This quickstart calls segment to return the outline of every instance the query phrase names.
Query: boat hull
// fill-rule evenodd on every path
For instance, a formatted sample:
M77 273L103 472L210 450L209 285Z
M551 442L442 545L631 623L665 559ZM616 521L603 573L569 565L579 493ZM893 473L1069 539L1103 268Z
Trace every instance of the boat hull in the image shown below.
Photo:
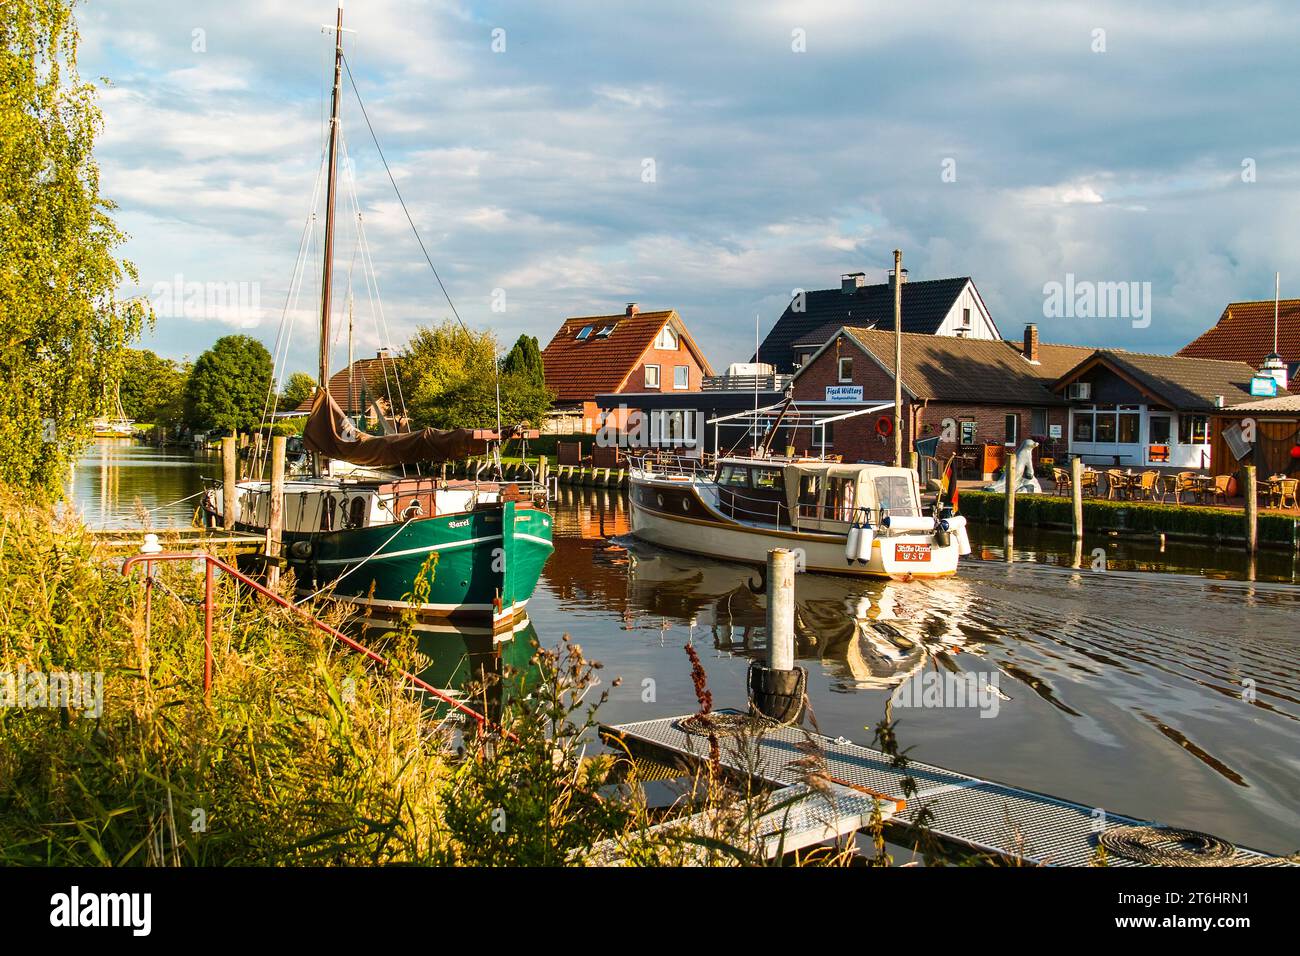
M413 608L420 617L457 619L468 622L491 621L494 627L509 627L521 618L552 549L552 517L544 510L508 502L498 507L417 519L400 526L386 525L311 534L285 532L283 552L289 567L295 571L301 596L329 587L332 597L392 614Z
M701 496L692 482L633 480L630 497L632 533L641 540L669 549L749 564L766 565L768 551L782 547L799 552L802 571L891 579L946 577L956 573L960 552L955 541L941 547L931 535L922 533L879 536L872 544L870 560L860 561L847 558L844 536L806 533L772 527L762 527L736 522L717 511Z

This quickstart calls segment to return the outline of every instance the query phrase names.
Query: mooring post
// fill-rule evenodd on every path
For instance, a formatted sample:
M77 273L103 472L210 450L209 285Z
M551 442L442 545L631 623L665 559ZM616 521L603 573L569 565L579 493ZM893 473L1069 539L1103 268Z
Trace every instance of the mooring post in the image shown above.
M767 624L768 638L768 667L773 671L782 672L794 670L794 578L796 566L796 552L786 549L774 549L768 552L767 567L768 589Z
M1076 541L1083 540L1083 503L1082 490L1083 464L1080 456L1076 456L1071 462L1071 482L1073 526L1073 534Z
M1254 464L1244 465L1244 493L1247 549L1249 553L1254 554L1257 549L1258 511L1256 475L1257 468Z
M549 463L546 455L539 456L538 469L537 473L539 482L544 490L548 488L548 479Z
M225 530L230 531L234 530L235 522L235 510L237 475L237 462L236 439L233 434L222 438L223 477L223 526Z
M271 440L270 498L269 503L265 551L267 558L267 584L273 591L278 588L280 576L280 557L282 549L283 509L286 451L286 438L282 436L274 436Z
M802 716L805 700L803 688L806 677L804 670L795 665L794 632L794 581L797 568L797 552L785 549L775 549L768 552L767 569L767 664L753 664L750 673L750 693L754 708L762 715L785 724L795 723Z
M261 430L254 434L254 439L251 465L247 470L246 477L260 480L263 473L263 458L265 438Z
M1013 547L1015 506L1016 502L1016 483L1019 477L1016 473L1014 449L1008 447L1004 469L1005 503L1004 531L1005 537L1005 561L1009 563L1014 560Z

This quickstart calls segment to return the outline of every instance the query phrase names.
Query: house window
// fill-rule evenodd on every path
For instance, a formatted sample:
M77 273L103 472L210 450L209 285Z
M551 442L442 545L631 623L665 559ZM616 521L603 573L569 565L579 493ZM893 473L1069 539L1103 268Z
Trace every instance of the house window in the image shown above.
M657 365L646 365L644 375L645 387L657 389L660 387L660 367Z
M838 382L844 383L853 381L853 357L840 357L838 360Z
M665 325L658 335L655 342L655 347L657 350L670 351L675 351L678 347L678 339L677 335L671 326Z
M593 330L592 326L588 325L583 327L576 335L576 339L579 341L584 341L590 337Z
M977 423L973 420L960 421L960 444L965 445L974 445L976 441L977 427Z
M1018 444L1019 416L1012 414L1005 416L1005 443L1009 445L1014 445Z
M1041 408L1032 409L1031 416L1031 431L1032 435L1045 436L1049 434L1048 410Z
M1139 406L1121 406L1119 414L1119 443L1136 444L1140 441L1140 427L1141 415Z
M961 328L967 330L971 330L971 310L965 307L962 311L962 317Z
M1207 444L1209 440L1209 423L1208 416L1200 415L1189 415L1185 414L1179 416L1179 444Z
M1073 440L1077 442L1092 442L1094 438L1094 412L1090 409L1078 409L1073 414Z
M608 325L601 328L596 334L597 337L604 338L612 334L615 328L615 325Z
M678 365L674 367L674 389L681 390L685 390L689 389L689 366Z
M1151 444L1160 445L1169 444L1171 432L1169 416L1152 416L1149 421L1150 439Z
M683 409L654 410L650 413L651 435L651 443L653 447L675 446L684 446L694 447L696 440L696 425L697 415L694 411Z

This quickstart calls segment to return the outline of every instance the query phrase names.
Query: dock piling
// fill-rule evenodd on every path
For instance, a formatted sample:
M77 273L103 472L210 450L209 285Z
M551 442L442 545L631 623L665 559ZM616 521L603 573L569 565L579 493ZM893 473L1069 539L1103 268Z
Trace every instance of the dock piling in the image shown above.
M1071 481L1073 528L1073 533L1075 541L1081 541L1083 537L1083 506L1082 487L1083 465L1081 457L1077 456L1071 462Z
M222 439L223 483L223 497L222 501L223 523L224 529L228 531L234 530L235 524L235 508L237 477L237 462L236 439L233 434Z
M1258 518L1258 509L1256 475L1257 470L1254 464L1244 465L1244 493L1247 551L1253 555L1257 550Z
M1004 469L1005 507L1004 529L1005 535L1005 560L1008 564L1014 561L1013 539L1014 535L1014 519L1016 499L1016 483L1019 477L1017 471L1015 453L1013 447L1009 446Z
M286 452L286 438L282 436L273 436L271 442L270 495L266 536L267 576L268 586L274 590L278 588L280 575L279 559L282 547L283 510Z
M768 552L767 571L767 665L755 665L752 671L751 692L756 709L765 716L783 723L792 723L802 714L804 700L800 687L804 678L803 671L795 666L794 633L794 582L797 565L797 553L787 549L774 549Z

